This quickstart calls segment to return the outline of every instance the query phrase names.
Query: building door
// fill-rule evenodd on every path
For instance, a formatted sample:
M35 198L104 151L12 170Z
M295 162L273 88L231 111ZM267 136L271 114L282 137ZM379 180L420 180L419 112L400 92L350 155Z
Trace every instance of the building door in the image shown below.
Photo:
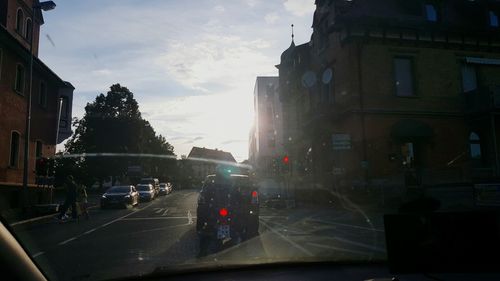
M421 183L423 163L422 162L422 145L420 145L414 141L410 141L402 143L401 147L402 163L404 170L404 178L406 186L420 186Z

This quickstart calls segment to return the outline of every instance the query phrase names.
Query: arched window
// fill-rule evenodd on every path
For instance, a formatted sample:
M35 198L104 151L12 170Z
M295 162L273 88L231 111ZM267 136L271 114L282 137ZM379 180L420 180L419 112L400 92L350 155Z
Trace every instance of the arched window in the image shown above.
M25 74L25 70L23 65L19 64L17 64L16 69L16 74L15 78L14 89L18 92L22 94L24 92Z
M28 17L26 21L25 34L25 38L30 42L31 42L32 36L32 20L29 18Z
M21 8L20 7L17 11L16 26L16 31L20 34L22 35L23 31L24 14Z
M481 145L480 138L478 134L474 132L472 132L469 137L470 153L471 158L474 159L481 159L481 154L482 156L481 149Z
M19 133L14 131L14 132L11 133L10 152L9 166L12 167L16 167L18 166L19 158L19 147L20 137Z

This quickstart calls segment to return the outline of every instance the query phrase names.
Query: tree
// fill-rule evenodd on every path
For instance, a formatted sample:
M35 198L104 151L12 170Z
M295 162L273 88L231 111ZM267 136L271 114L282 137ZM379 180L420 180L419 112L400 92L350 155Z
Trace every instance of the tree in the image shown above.
M100 156L88 156L79 161L72 164L75 168L85 171L77 173L80 176L89 177L94 181L102 182L106 177L125 177L128 166L140 165L148 174L156 176L168 176L172 171L176 161L168 158L152 158L132 156L122 156L126 154L150 154L174 156L174 149L162 135L157 135L149 122L142 118L137 101L135 100L132 92L119 84L113 84L105 96L102 92L92 103L88 103L85 108L85 113L82 119L74 119L73 124L76 129L74 134L65 146L65 153L74 154L84 154L114 153L123 155L118 157ZM70 165L64 161L61 161L66 166Z

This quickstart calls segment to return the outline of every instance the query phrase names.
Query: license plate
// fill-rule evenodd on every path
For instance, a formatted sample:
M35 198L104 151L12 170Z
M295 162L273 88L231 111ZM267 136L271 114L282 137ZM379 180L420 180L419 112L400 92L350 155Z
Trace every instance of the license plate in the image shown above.
M228 225L220 225L219 227L218 225L217 238L219 239L223 239L230 238L230 226Z

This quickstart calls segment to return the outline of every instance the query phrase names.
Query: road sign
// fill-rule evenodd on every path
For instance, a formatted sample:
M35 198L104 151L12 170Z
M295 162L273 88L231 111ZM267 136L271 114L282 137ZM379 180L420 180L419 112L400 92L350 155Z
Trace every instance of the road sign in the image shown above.
M350 150L351 148L351 138L349 134L333 134L332 137L333 150Z

